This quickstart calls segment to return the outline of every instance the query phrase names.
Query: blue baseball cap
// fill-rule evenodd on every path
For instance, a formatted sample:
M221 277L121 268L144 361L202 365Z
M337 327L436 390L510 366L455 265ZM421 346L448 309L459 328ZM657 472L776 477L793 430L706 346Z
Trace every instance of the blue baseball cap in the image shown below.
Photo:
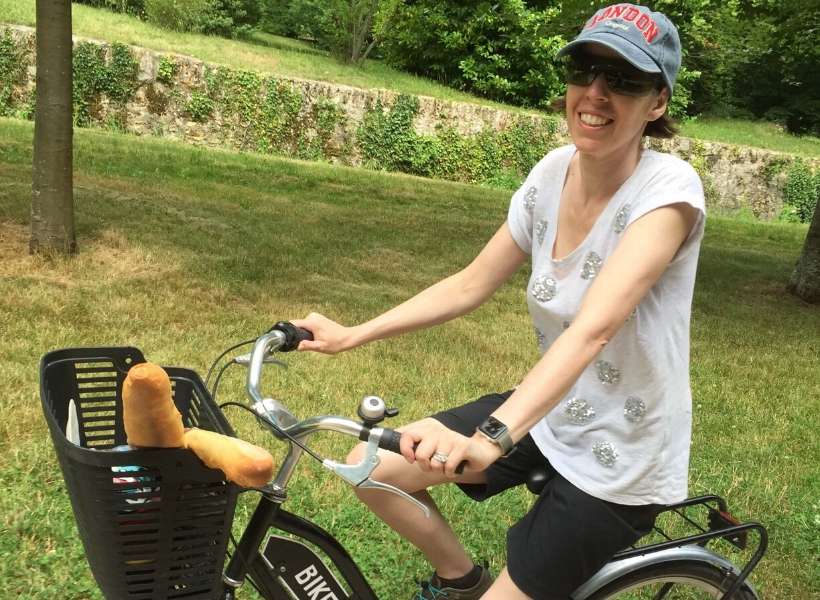
M672 22L662 13L651 11L646 7L625 3L619 3L599 10L588 20L580 34L558 52L557 57L563 56L578 46L587 43L595 43L603 45L613 50L638 69L645 72L661 74L671 94L681 63L681 46L678 31Z

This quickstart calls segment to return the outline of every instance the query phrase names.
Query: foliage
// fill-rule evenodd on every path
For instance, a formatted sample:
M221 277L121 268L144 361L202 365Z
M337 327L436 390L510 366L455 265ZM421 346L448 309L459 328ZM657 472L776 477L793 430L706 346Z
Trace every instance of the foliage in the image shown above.
M450 125L440 125L436 136L420 135L414 130L413 123L419 109L419 100L415 97L401 94L388 110L379 99L367 109L357 133L357 142L365 165L371 168L396 171L463 182L480 183L511 188L516 187L531 167L545 154L556 145L556 126L553 120L538 121L524 118L517 119L499 133L488 128L475 135L463 135Z
M379 41L389 30L399 0L288 0L273 3L267 8L263 26L266 30L282 35L287 35L314 40L319 47L325 49L344 62L359 64L365 60Z
M695 3L697 11L697 37L699 44L691 55L690 67L703 71L703 76L693 91L693 111L732 116L764 118L781 123L791 132L820 134L820 81L816 76L816 66L820 61L820 49L811 33L820 31L820 7L815 0L794 0L787 2L768 0L734 0L723 2L701 0Z
M557 13L557 9L532 10L521 0L441 3L434 0L421 0L412 3L404 2L398 7L394 33L382 43L381 50L389 63L403 69L432 77L455 87L472 91L488 98L528 106L546 106L551 97L561 93L562 85L555 69L552 65L555 53L565 43L563 38L548 31L548 23Z
M176 62L171 56L163 55L160 59L157 71L156 79L160 82L168 85L172 83L178 69L178 66Z
M133 15L144 19L146 15L145 6L145 0L75 0L79 3L94 7L103 8L117 12Z
M199 91L195 90L191 94L186 106L185 110L193 120L202 123L206 121L213 113L214 109L214 103L207 95Z
M328 159L334 153L332 138L338 127L344 129L346 120L343 110L329 99L317 99L309 106L300 91L290 84L271 78L265 78L254 72L217 68L205 72L207 95L213 106L213 110L221 115L223 133L234 136L234 141L240 148L265 152L283 154L305 159L316 160Z
M145 0L146 19L154 25L175 31L186 32L199 31L201 16L212 6L212 0Z
M261 8L259 0L211 0L208 7L200 17L196 31L207 34L219 35L223 37L236 37L249 34L259 23L261 16Z
M81 42L75 47L73 57L73 99L74 121L76 125L86 125L91 121L93 114L98 108L101 97L105 94L116 107L123 108L135 90L138 64L128 47L123 44L115 43L108 47L88 42Z
M148 21L158 26L176 31L212 34L224 37L235 37L249 33L259 22L261 15L259 0L144 0L146 17Z
M784 192L784 211L779 218L789 221L807 223L811 221L820 193L820 169L815 174L803 160L799 159L794 162L789 170Z
M0 116L9 116L14 114L16 101L15 87L23 82L26 77L26 72L30 59L24 48L19 47L12 36L10 31L5 29L0 38Z

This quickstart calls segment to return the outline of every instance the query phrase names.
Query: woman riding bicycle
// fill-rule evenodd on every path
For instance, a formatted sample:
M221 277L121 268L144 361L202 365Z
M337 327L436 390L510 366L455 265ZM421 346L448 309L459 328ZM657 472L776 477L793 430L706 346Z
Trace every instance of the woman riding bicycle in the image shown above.
M675 132L665 114L681 60L680 37L668 17L643 7L619 3L597 12L574 41L561 50L568 87L564 101L572 144L550 152L535 167L512 198L507 219L470 265L373 320L348 328L315 313L293 323L312 331L315 340L301 342L300 349L332 354L395 335L445 322L480 307L531 256L533 270L527 289L527 300L542 356L512 391L491 395L402 427L402 457L385 452L374 477L408 491L432 508L431 520L409 509L400 498L361 489L357 494L374 512L424 553L436 570L415 597L461 599L566 598L615 554L650 530L659 506L685 498L691 430L691 399L689 383L689 325L696 266L705 217L704 195L697 173L683 160L642 148L642 136L671 137ZM426 488L453 481L477 501L524 482L535 466L546 467L550 478L531 510L507 532L507 565L494 582L484 567L475 565L436 507ZM463 473L456 472L463 460L468 464Z

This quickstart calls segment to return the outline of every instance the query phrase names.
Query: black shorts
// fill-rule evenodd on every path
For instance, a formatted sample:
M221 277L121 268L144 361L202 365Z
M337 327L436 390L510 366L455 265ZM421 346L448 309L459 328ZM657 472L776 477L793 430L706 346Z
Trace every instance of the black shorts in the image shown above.
M570 594L597 572L615 553L629 546L651 530L660 507L656 505L621 505L596 498L578 489L557 473L537 447L529 434L517 443L514 451L487 468L487 484L458 484L470 498L480 501L525 482L533 469L540 466L547 470L548 481L529 512L507 531L507 568L512 579L523 592L537 600L568 600ZM475 430L512 392L491 394L457 408L438 413L432 416L449 428L469 437Z

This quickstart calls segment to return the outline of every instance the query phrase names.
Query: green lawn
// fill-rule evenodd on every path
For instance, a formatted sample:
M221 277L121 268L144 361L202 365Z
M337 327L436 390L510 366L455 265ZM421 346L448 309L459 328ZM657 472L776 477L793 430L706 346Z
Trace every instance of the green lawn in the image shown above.
M0 575L10 598L76 600L99 597L83 558L59 471L40 410L37 387L37 360L49 349L83 345L136 345L153 361L205 370L212 358L231 343L254 336L278 319L296 317L315 309L348 323L372 316L468 261L505 217L508 194L496 190L253 155L195 148L161 140L121 136L96 130L78 130L75 139L76 216L81 253L72 260L34 258L27 255L33 129L31 123L0 119L0 376L6 390L0 399L0 475L5 489L0 501ZM820 312L782 291L805 237L806 226L708 219L693 314L692 371L695 422L690 494L721 493L738 516L760 520L769 528L772 547L752 579L766 600L816 599L820 476L817 351L820 346ZM528 273L522 272L488 304L468 317L432 330L382 342L334 358L303 354L287 356L290 369L266 377L264 386L301 416L324 413L353 414L362 395L377 392L403 411L397 424L485 392L512 386L537 357L522 290ZM287 500L289 509L312 518L337 535L362 566L383 598L409 597L413 578L427 574L423 561L356 503L349 489L313 464L302 465ZM531 497L519 490L476 507L451 489L436 494L472 551L498 569L503 562L503 533L524 511ZM265 439L249 421L233 412L242 435L282 456L282 448ZM221 398L242 399L242 372L227 372ZM341 459L349 443L325 436L315 442L318 451ZM245 501L238 512L241 523L249 509Z
M382 88L415 95L425 95L452 101L470 102L512 110L522 110L479 98L447 87L427 79L393 69L376 60L368 60L361 66L345 65L307 43L259 32L243 40L231 40L219 37L175 32L158 27L131 16L78 4L72 4L73 35L140 46L162 52L173 52L192 56L202 60L239 69L247 69L281 76L326 81L364 88ZM35 26L35 0L0 0L0 23L4 22L31 26Z
M809 136L795 136L784 133L783 129L773 123L761 121L750 121L731 119L702 117L682 123L681 134L689 137L712 141L735 144L745 146L757 147L809 157L820 157L820 138Z
M80 4L72 4L74 35L145 47L161 52L174 52L192 56L202 60L239 69L245 69L288 77L319 80L365 88L381 88L409 94L429 96L451 101L471 102L507 110L523 111L519 108L493 102L441 85L431 80L395 70L376 60L370 60L358 67L343 64L305 42L258 32L243 40L230 40L218 37L179 33L157 27L134 17ZM708 118L701 118L682 124L682 134L694 138L757 147L811 157L820 157L820 138L790 136L772 123ZM35 0L0 0L0 22L35 26Z

